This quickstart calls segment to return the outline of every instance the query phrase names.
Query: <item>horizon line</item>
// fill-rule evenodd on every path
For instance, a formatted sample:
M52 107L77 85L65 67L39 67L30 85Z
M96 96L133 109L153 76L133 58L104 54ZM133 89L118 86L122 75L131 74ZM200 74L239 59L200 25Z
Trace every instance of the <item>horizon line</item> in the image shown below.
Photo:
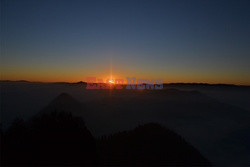
M250 87L250 85L237 84L227 83L215 83L199 82L168 82L170 83L166 82L162 84L165 85L169 85L174 84L179 85L177 84L182 85L180 84L185 85L205 85L209 86L209 85L213 86L211 85L218 86L235 86ZM85 83L85 84L88 82L82 81L73 82L63 81L38 81L22 80L0 80L0 82L19 82L36 83L49 83L54 84L52 83L57 84L55 83L60 84L60 83L63 84L76 84ZM127 84L123 84L121 85L125 85Z

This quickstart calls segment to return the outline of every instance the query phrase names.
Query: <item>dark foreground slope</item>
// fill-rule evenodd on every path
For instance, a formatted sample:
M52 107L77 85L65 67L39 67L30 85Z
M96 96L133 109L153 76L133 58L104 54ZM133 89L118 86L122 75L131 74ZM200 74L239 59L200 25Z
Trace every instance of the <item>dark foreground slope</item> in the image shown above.
M110 91L106 90L87 90L81 85L45 84L27 84L20 86L20 84L4 85L1 94L3 98L1 106L1 115L4 126L9 119L8 114L12 118L19 116L26 119L39 111L42 113L65 110L83 118L88 128L94 136L116 133L116 132L131 129L139 124L144 124L150 122L156 122L175 131L182 136L190 143L194 146L215 165L249 165L249 129L250 112L240 107L229 104L210 97L205 94L194 91L182 91L175 89L166 89L158 91L150 90L114 90ZM63 94L55 99L54 98L63 91L72 94L79 102L75 100L67 94ZM232 89L222 90L227 95ZM246 97L238 95L234 97L241 99ZM48 106L42 110L39 110L47 104ZM222 89L216 88L216 92ZM241 92L247 91L244 88Z
M166 165L175 166L181 166L185 165L192 166L205 166L210 165L209 161L205 158L192 146L185 141L182 137L178 135L174 132L161 126L161 125L154 123L150 123L143 125L141 125L130 131L125 131L121 132L108 136L104 136L98 139L98 147L102 163L105 165L156 165L164 166Z
M190 145L181 137L172 131L154 123L147 124L138 127L131 131L118 133L113 135L96 140L94 138L86 127L82 119L74 116L70 113L66 112L52 111L52 112L41 113L30 120L25 122L18 118L7 131L1 134L1 165L82 165L80 166L89 165L165 165L208 165L210 164L194 147Z
M54 112L47 114L43 114L27 122L23 122L22 120L16 120L12 125L3 135L1 143L2 162L0 163L3 165L93 165L98 163L95 141L89 130L85 127L84 123L81 118L72 116L71 113L61 112Z

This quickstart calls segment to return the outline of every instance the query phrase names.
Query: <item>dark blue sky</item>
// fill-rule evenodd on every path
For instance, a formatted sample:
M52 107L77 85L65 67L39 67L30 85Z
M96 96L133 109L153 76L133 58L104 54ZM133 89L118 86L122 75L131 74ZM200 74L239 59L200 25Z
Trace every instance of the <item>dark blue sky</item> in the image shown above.
M149 1L143 0L124 1L120 0L81 1L73 0L3 0L1 6L2 13L1 30L2 45L1 68L3 79L20 79L50 81L70 81L85 80L86 76L108 77L112 67L112 75L119 77L134 76L142 78L163 78L165 82L199 82L222 83L250 84L250 0L225 1L199 0L153 0Z

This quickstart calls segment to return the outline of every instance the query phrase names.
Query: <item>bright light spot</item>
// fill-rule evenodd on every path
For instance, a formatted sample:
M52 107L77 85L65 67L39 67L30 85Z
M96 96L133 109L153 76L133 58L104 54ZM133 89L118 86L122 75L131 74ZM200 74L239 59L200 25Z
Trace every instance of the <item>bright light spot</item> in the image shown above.
M107 81L111 84L114 84L115 83L113 79L109 79L109 81Z

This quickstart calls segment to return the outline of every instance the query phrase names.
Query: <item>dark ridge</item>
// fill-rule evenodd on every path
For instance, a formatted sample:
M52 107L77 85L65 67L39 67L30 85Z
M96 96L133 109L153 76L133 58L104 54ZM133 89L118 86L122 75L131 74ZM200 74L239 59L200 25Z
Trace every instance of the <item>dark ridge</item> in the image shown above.
M87 84L87 83L82 81L76 82L43 82L35 81L19 80L0 80L0 82L5 83L29 83L33 84L31 83L38 84L36 83L45 84L51 84L66 85L76 85L80 84L79 85L83 84Z
M58 84L67 85L71 83L67 82L51 82L51 84Z
M78 82L72 84L88 84L86 82L80 81Z
M100 137L97 142L101 159L101 162L105 165L140 165L145 166L143 165L177 166L211 166L210 162L204 157L192 146L188 143L180 136L174 132L155 123L148 123L150 124L141 125L130 131L125 131L117 133L112 135Z
M132 130L120 132L107 136L103 136L95 140L91 133L87 128L82 118L74 116L69 112L57 111L34 116L31 120L25 122L21 119L16 119L8 130L4 132L1 129L1 165L30 165L34 166L39 165L96 165L124 165L129 166L134 165L153 166L157 165L166 166L211 166L210 162L180 136L174 132L156 123L151 123L139 126ZM57 98L68 98L68 94L63 93Z
M52 82L51 84L65 85L84 85L88 83L81 81L78 82L72 82L74 83L68 82Z
M17 82L17 83L19 82L24 83L22 82L26 83L29 83L31 81L23 80L14 80L16 81L8 80L0 80L0 82Z

